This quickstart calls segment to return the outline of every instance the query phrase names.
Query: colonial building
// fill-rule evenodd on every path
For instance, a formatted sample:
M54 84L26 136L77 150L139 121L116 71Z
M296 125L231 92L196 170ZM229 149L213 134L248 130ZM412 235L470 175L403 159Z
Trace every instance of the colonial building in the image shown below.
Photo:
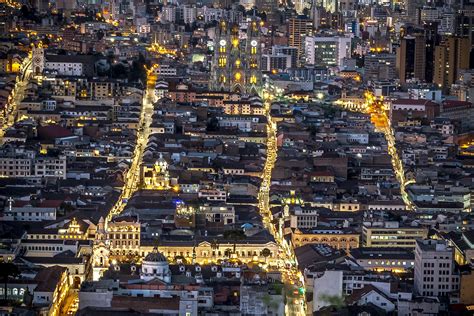
M165 190L170 188L170 181L168 169L168 164L161 154L160 157L154 164L142 164L142 185L144 189L161 190Z
M180 241L160 240L159 251L171 261L182 260L186 262L193 262L201 264L206 264L223 260L230 259L237 260L243 263L258 262L265 262L271 265L276 265L279 260L279 250L278 246L273 240L257 239L250 238L236 243L234 252L234 245L231 241L225 240L212 240L212 238L206 238L210 240L184 241ZM152 252L155 246L143 241L140 249L142 257ZM261 251L266 248L270 251L268 257L265 256L265 252Z
M99 280L103 274L108 268L110 264L110 260L109 256L110 252L110 241L107 237L107 234L105 225L105 221L103 217L101 217L97 226L96 236L94 242L93 246L91 262L93 271L93 280Z
M121 261L125 259L125 258L130 259L138 255L140 244L140 236L141 228L138 216L134 215L130 216L117 216L107 223L107 230L108 238L110 241L110 256Z
M292 242L295 247L299 247L308 244L326 244L337 249L350 250L350 249L359 247L359 243L360 235L352 230L346 229L342 229L320 228L322 229L300 230L296 230L292 235Z

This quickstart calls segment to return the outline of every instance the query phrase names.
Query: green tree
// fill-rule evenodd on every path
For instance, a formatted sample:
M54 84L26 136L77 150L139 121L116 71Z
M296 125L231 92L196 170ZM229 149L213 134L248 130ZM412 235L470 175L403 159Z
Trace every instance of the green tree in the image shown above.
M112 78L123 79L127 78L128 74L128 70L126 66L122 63L117 63L111 67L111 76Z
M236 246L237 242L238 241L246 239L246 236L243 230L241 229L236 229L232 230L226 231L224 233L224 237L225 239L230 241L233 242L233 249L232 253L235 254L236 250Z
M180 262L182 264L187 264L187 261L185 257L181 255L178 255L174 257L174 260L176 263Z
M267 262L267 258L271 255L271 251L267 248L266 248L262 249L262 250L260 254L265 258L265 263Z
M224 255L229 258L231 257L232 253L232 249L228 248L224 251Z
M344 296L335 295L321 294L319 297L321 301L328 303L329 305L334 307L337 309L343 308L346 305Z
M219 122L217 118L215 117L213 117L208 120L206 130L209 131L217 131L219 128Z
M216 255L215 255L217 251L219 248L219 244L217 240L218 239L213 239L213 241L211 243L211 248L213 251L213 256L215 260Z
M133 61L132 64L131 70L129 74L129 80L132 82L137 81L146 82L147 73L146 72L145 66L150 66L147 62L145 58L142 54L139 54L138 59Z
M2 277L4 285L4 298L5 302L7 299L8 279L11 277L15 277L19 275L19 270L17 266L15 264L11 263L0 263L0 276Z

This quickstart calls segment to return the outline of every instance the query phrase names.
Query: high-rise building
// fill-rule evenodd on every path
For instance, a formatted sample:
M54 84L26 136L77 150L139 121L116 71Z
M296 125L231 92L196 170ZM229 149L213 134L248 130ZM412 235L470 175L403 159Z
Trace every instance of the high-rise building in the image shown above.
M278 0L255 0L255 5L258 9L260 12L264 12L268 15L266 16L273 14L273 12L277 10L278 6Z
M432 240L426 239L424 240L417 240L416 244L415 253L414 286L415 292L423 296L430 296L434 297L447 296L459 290L459 275L455 272L454 253L454 249L448 245L446 241L442 240Z
M272 55L279 55L277 54L290 55L291 57L291 67L294 68L297 66L298 54L298 49L294 47L276 45L272 47Z
M439 45L439 39L438 30L439 22L426 22L423 27L424 27L425 46L426 56L425 79L425 81L430 83L433 82L434 70L434 51L436 46Z
M305 49L306 63L310 65L323 66L328 67L335 66L342 67L344 58L347 58L351 56L351 48L352 36L307 36L305 39Z
M312 35L313 31L313 24L312 20L305 17L298 16L300 17L289 18L289 23L288 29L289 35L289 46L294 47L298 49L298 57L301 56L304 51L303 45L305 37Z
M423 34L418 33L413 36L410 35L406 36L401 40L400 45L397 49L397 69L401 84L404 83L411 79L417 79L423 81L426 79L426 41Z
M455 17L455 35L463 37L468 37L470 42L471 48L474 48L474 3L471 1L468 5L467 1L463 1L463 7L459 10L459 14Z
M405 2L405 6L406 20L409 22L414 23L418 23L419 21L419 8L423 6L423 1L421 0L406 0Z
M339 7L338 8L339 1L333 0L321 0L320 2L322 6L327 12L334 13L338 11Z
M49 1L43 0L30 0L29 2L31 6L39 12L42 13L46 12L51 9L49 9Z
M366 80L372 80L376 81L387 80L392 80L396 75L396 71L395 66L396 62L396 58L395 54L382 53L376 54L366 55L364 61L365 74L364 76Z
M279 71L283 71L289 68L291 68L291 57L290 55L282 54L263 54L262 57L262 70L267 71L272 71L276 70Z
M218 28L214 44L214 56L212 65L213 69L213 76L211 82L211 89L222 91L229 91L239 93L258 93L261 87L261 63L260 24L255 20L248 22L247 35L245 39L239 38L239 26L236 24L229 24L224 21L221 21Z
M216 8L230 8L233 2L232 0L216 0L214 1L213 2L213 6Z
M452 36L447 38L439 45L435 47L434 54L434 75L433 82L446 89L448 89L459 78L460 70L469 69L470 54L469 56L470 48L470 43L468 37L460 37Z

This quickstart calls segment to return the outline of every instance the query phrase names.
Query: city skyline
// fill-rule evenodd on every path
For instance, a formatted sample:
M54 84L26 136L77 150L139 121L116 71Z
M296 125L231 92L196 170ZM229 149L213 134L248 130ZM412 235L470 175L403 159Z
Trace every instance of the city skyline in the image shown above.
M471 1L391 0L212 1L142 0L0 0L0 233L1 309L7 315L184 315L470 315L474 305L474 219L472 215L474 187L474 41L474 5Z

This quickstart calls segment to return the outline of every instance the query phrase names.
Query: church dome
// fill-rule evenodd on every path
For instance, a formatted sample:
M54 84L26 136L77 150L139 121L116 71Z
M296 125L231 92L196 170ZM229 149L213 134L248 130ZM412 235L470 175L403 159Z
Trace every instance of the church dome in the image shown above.
M144 261L149 262L167 262L167 260L165 256L161 253L160 253L156 247L155 247L152 252L145 256Z
M169 268L169 265L166 258L163 254L158 251L157 247L155 247L152 252L147 255L143 260L141 269L140 278L146 281L154 279L158 279L168 283L171 281L171 272Z

